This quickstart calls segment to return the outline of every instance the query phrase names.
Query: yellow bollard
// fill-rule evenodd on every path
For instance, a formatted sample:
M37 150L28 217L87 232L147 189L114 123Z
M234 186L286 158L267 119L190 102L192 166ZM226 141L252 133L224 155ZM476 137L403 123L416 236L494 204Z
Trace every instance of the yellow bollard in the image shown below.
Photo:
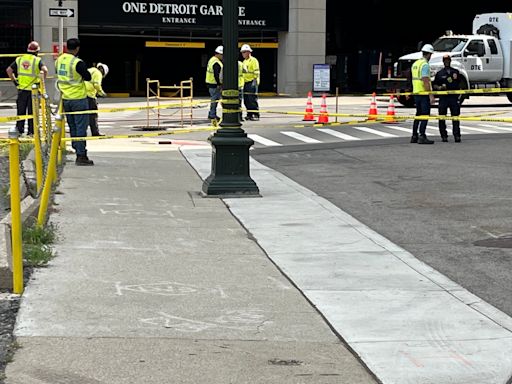
M14 127L9 132L9 136L10 140L9 145L10 182L11 225L12 264L13 266L13 292L17 294L22 294L24 289L23 272L22 237L21 203L20 190L20 177L19 164L20 164L18 130Z
M40 86L41 104L40 102L41 108L41 117L42 135L45 139L47 136L47 112L46 114L47 108L48 96L46 93L45 82L44 73L42 70L40 73Z
M38 214L38 226L41 227L45 224L48 206L53 184L56 180L56 174L58 152L58 148L60 144L60 133L63 129L63 121L64 117L60 115L55 116L56 124L52 134L52 141L51 145L49 162L44 185L41 196Z
M58 159L58 165L61 165L63 160L63 152L65 148L66 144L62 139L65 138L65 121L66 121L63 116L61 129L59 137ZM59 110L58 114L62 116L63 112L63 101L64 100L60 99L59 106ZM57 177L57 168L55 168L55 181Z
M32 86L32 103L33 115L34 137L34 145L36 176L36 184L38 193L41 189L43 184L43 163L41 143L40 137L39 114L38 91L38 85L34 84Z

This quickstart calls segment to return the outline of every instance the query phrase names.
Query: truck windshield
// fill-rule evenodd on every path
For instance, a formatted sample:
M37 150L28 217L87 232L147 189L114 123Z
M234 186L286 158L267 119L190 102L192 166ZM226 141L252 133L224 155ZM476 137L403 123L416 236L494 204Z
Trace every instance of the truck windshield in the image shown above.
M434 50L440 52L460 52L465 45L468 39L464 38L448 37L450 38L440 38L436 40L433 44Z

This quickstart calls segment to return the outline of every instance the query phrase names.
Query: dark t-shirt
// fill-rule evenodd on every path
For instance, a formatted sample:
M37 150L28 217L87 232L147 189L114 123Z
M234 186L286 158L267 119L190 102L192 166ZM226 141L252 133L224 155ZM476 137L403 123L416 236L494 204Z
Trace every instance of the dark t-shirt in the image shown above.
M450 67L446 68L446 67L436 73L435 78L433 84L439 86L446 85L446 90L460 90L460 74L458 70L454 68Z

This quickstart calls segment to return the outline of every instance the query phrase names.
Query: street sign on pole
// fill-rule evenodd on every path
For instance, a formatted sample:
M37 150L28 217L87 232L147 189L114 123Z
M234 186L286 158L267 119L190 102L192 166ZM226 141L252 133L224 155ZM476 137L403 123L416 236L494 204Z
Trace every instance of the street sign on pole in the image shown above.
M52 17L74 17L74 13L75 13L74 9L70 8L49 8L49 16Z

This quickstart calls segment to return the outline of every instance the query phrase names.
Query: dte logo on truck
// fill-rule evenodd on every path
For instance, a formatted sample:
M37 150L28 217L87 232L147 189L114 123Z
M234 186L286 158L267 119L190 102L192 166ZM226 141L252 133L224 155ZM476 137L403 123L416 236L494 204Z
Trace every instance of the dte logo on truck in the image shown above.
M471 70L480 70L480 71L482 70L482 66L480 65L471 65Z

